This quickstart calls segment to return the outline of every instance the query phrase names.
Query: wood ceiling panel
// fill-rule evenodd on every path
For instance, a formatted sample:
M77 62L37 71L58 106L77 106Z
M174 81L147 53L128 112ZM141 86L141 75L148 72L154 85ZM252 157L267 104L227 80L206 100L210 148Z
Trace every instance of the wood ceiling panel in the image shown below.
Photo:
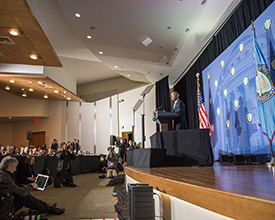
M62 65L54 50L42 29L33 14L26 1L24 0L0 0L0 36L5 36L9 37L14 41L17 46L13 45L0 45L0 51L4 50L5 56L1 55L4 52L1 52L0 57L0 62L4 63L19 64L42 65L47 66L62 67ZM17 28L23 33L16 37L12 36L7 32L11 28ZM30 53L35 53L39 56L39 60L33 60L29 58Z
M43 99L44 95L47 94L49 99L65 101L67 101L68 96L70 99L71 97L71 101L82 102L84 102L84 100L75 95L57 83L46 76L34 75L26 75L0 74L0 89L4 90L13 94L19 96L23 98L21 94L26 93L28 99L29 98ZM11 87L9 91L5 90L6 85L7 86ZM35 90L32 92L29 91L29 87ZM15 83L10 83L11 79L15 81ZM38 81L40 81L44 84L42 85L39 84ZM60 93L55 93L54 90L58 90L59 92ZM23 88L24 90L21 89Z

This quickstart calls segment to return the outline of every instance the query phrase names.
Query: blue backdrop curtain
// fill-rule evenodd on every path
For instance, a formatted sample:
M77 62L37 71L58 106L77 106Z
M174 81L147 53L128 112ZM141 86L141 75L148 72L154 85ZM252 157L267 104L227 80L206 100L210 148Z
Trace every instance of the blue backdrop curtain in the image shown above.
M199 120L197 112L196 79L196 74L198 71L201 75L203 69L205 68L217 57L251 24L251 20L255 20L274 0L243 0L238 7L218 33L213 37L209 44L194 64L178 83L174 86L174 90L178 91L181 95L181 100L183 100L186 106L186 113L188 128L192 129L199 128ZM203 92L203 82L201 78L200 78L202 90Z

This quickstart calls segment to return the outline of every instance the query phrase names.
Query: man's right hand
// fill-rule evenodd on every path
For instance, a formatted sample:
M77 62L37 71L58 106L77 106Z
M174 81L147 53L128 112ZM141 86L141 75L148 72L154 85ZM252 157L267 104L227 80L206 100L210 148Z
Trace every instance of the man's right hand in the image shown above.
M32 183L30 184L33 188L34 189L38 189L38 185L36 183Z

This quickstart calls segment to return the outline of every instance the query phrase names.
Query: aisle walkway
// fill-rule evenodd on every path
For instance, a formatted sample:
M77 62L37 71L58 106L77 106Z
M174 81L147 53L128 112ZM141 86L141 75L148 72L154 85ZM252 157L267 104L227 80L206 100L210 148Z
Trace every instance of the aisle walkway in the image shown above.
M36 197L50 203L57 203L58 207L62 207L66 209L65 213L60 216L52 216L52 215L48 217L49 220L56 219L72 220L93 219L112 219L117 218L117 214L114 209L114 205L116 204L117 200L116 198L112 197L113 187L108 187L104 186L109 182L109 179L99 179L97 173L92 173L88 174L85 174L74 176L74 182L79 186L75 188L62 187L60 188L54 188L53 186L49 186L44 192L36 191L31 193Z

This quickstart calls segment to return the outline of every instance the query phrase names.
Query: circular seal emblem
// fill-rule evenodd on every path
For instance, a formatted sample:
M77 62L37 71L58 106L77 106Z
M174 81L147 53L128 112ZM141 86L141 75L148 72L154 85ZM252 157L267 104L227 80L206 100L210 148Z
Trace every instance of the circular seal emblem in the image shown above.
M218 80L215 80L214 85L216 89L218 86Z
M238 49L239 47L239 51L241 54L244 50L244 43L242 42L240 43Z
M226 121L226 128L228 128L229 129L231 125L231 123L229 119L227 120Z
M238 110L240 106L239 105L239 101L240 100L236 99L234 101L234 106L235 110Z
M248 76L244 76L243 80L242 80L244 88L245 87L247 87L249 83L249 79Z
M221 110L219 106L216 111L218 116L220 116L221 112Z
M271 17L267 17L264 23L264 29L265 31L269 31L270 30L272 25L272 21Z
M223 60L221 60L220 64L222 68L224 67L225 63L225 61Z
M275 90L271 76L266 65L258 65L257 67L255 81L256 79L256 88L258 101L261 103L265 103L267 101L271 98L272 98L275 93Z
M249 124L252 123L253 119L253 114L250 112L248 112L246 116L247 120L247 121Z
M236 72L235 68L233 67L232 66L230 73L231 71L231 75L234 76Z
M275 57L271 62L271 67L274 71L275 69Z
M224 97L227 97L228 93L227 89L224 89L223 93Z

